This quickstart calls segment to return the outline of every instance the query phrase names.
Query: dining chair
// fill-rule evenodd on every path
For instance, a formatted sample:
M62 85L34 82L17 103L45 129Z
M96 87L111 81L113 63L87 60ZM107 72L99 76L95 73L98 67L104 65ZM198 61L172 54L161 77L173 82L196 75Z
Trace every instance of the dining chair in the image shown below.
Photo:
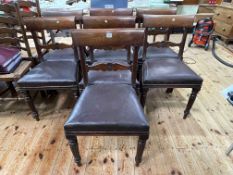
M145 28L145 37L143 49L143 57L142 74L140 79L141 85L141 102L144 107L147 93L150 88L168 88L167 92L172 92L173 88L193 88L187 104L184 114L183 118L185 119L188 115L193 104L196 98L197 94L200 90L202 85L202 78L193 71L183 62L182 57L183 52L187 36L187 29L193 27L194 16L190 15L143 15L143 25ZM163 28L183 28L182 36L181 41L172 42L167 40L161 41L157 41L150 43L147 42L147 38L150 33L164 33L164 30L160 30L161 26ZM168 56L163 58L157 57L150 59L146 59L147 53L147 49L149 46L158 47L158 48L165 47L179 47L179 57L176 59L172 59Z
M72 44L67 44L60 41L55 43L45 43L41 42L37 35L38 31L47 30L69 30L76 29L76 26L74 17L42 17L40 18L28 18L24 21L29 31L31 31L35 44L36 49L38 53L38 56L40 63L32 69L17 82L19 90L23 93L26 100L32 112L33 117L37 120L39 120L39 115L35 107L32 99L30 95L30 91L37 90L41 91L46 90L72 90L77 97L79 92L78 89L77 74L78 72L76 63L76 59L74 58L74 54L69 53L69 55L66 54L67 57L69 56L70 58L64 58L62 54L65 49L72 49ZM43 49L48 50L52 49L54 51L49 56L49 62L45 56L51 52L49 51L44 55Z
M141 161L146 142L149 136L149 127L148 123L136 94L134 87L136 80L138 52L138 48L142 45L144 36L144 30L132 29L86 29L84 30L77 30L72 32L73 43L76 55L81 62L82 70L85 86L86 86L84 90L72 111L64 126L65 135L68 141L76 163L81 167L81 156L79 150L77 136L93 136L97 135L110 136L139 136L137 151L135 159L136 165L137 167ZM135 48L133 64L132 66L109 62L105 63L105 62L89 65L85 63L84 48L87 46L100 49L112 49L123 48L127 46L131 46ZM118 83L112 84L106 84L102 83L93 85L90 81L91 79L87 72L92 70L101 72L106 71L119 72L119 76L122 70L131 70L131 84Z

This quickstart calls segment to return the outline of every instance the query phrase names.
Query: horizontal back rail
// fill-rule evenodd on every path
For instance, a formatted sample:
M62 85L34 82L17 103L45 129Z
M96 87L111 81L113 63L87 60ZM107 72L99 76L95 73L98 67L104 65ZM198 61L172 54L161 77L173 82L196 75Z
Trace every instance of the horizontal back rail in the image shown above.
M83 15L83 11L81 10L75 10L63 11L60 9L52 9L50 10L49 10L42 12L42 16L47 17L51 17L66 16L74 16L76 21L80 21L81 20ZM58 11L55 11L56 10Z
M24 19L25 25L26 25L28 30L35 31L49 30L53 30L72 29L76 28L75 20L74 17L42 17L38 18L30 17Z
M141 9L137 9L136 12L137 20L138 22L142 22L143 20L143 15L176 15L177 10L175 9L155 9L147 8L143 8Z
M180 27L185 27L189 28L193 27L194 17L194 15L143 15L143 26L146 27L167 27L171 28Z
M83 23L83 28L85 29L89 29L106 28L135 28L135 22L136 18L132 16L97 16L99 17L93 16L84 16L82 21Z
M81 46L86 47L84 46L89 46L97 49L110 48L125 48L129 46L139 46L143 45L144 34L144 30L142 29L87 29L83 30L76 30L72 32L73 43L76 47Z
M17 19L11 16L0 16L0 23L9 24L14 25L18 25L19 23Z

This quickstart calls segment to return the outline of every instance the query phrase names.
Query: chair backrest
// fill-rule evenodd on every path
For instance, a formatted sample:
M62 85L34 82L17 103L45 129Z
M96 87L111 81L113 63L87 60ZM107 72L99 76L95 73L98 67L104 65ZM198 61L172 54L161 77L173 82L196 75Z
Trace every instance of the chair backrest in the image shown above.
M118 8L114 9L106 8L91 8L90 11L90 16L133 16L133 9L131 8Z
M150 8L144 8L140 9L136 9L136 22L140 24L143 23L143 15L176 15L177 10L175 8L171 9L158 9L154 8L156 9Z
M50 9L42 12L42 16L45 17L52 17L67 16L71 16L69 17L74 16L75 18L75 20L77 24L80 24L80 29L81 27L81 23L83 15L83 10L65 10L56 8L54 9Z
M17 8L15 3L10 3L12 4L0 4L0 12L2 13L0 16L0 44L3 45L9 45L17 47L22 50L26 51L28 55L29 58L32 59L31 57L31 53L28 41L26 35L26 31L22 22L22 19Z
M84 29L89 29L114 28L135 28L135 22L136 18L133 16L83 16L82 24ZM94 55L93 48L89 48L90 59L93 61L94 59ZM127 49L126 47L127 55L127 59L129 63L130 61L130 55L131 55L130 51L130 47L128 47Z
M88 85L88 70L103 71L107 71L128 70L132 70L132 85L135 85L136 81L137 68L138 58L138 48L143 45L144 33L144 29L86 29L84 30L77 30L72 32L72 36L75 54L78 60L79 59L81 64L81 68L85 85ZM130 46L134 47L134 52L133 63L129 65L130 64L123 64L111 62L98 62L91 65L87 65L84 54L85 47L91 47L95 49L107 49L112 50L125 48Z
M40 32L46 30L65 30L76 29L76 27L75 18L73 17L67 16L69 17L47 17L29 18L25 19L25 24L27 27L27 29L31 31L38 55L38 58L41 59L43 58L43 54L46 53L42 51L45 49L45 50L54 49L52 50L58 49L71 48L72 46L72 44L67 44L58 42L52 43L49 42L45 43L39 41L41 41L39 35L38 37L38 32Z
M145 27L145 37L143 51L143 58L145 61L147 47L151 46L158 47L172 47L176 46L180 48L179 49L178 55L180 59L183 59L183 53L187 36L187 29L193 27L194 17L193 15L143 15L143 27ZM165 34L168 32L170 36L172 29L178 29L182 31L182 38L180 42L173 42L169 41L169 39L162 41L155 41L151 43L148 42L148 35Z

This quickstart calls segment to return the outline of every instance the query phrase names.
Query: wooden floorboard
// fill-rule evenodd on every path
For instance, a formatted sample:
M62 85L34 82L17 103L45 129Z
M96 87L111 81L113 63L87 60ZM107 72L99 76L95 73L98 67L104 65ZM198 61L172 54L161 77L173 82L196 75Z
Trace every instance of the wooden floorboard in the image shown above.
M30 112L27 106L24 102L0 102L0 174L19 175L27 175L31 174L44 175L71 175L75 174L84 175L108 175L112 174L117 175L233 175L233 152L228 158L224 153L233 141L233 107L221 96L221 91L233 83L233 69L225 66L216 61L212 56L210 51L204 51L204 49L195 47L189 48L185 47L184 61L204 79L203 87L198 96L192 109L190 116L185 120L182 119L183 111L187 102L190 93L190 89L175 89L172 95L166 94L164 89L154 89L149 91L145 109L150 125L150 137L147 143L142 162L139 167L135 167L134 157L136 152L137 137L79 137L80 150L83 165L79 167L75 164L67 141L64 136L63 126L75 102L70 92L61 92L57 96L46 99L42 99L39 94L36 97L36 106L39 111L41 120L38 122L31 118ZM217 53L228 60L232 59L232 53L220 46L217 46Z

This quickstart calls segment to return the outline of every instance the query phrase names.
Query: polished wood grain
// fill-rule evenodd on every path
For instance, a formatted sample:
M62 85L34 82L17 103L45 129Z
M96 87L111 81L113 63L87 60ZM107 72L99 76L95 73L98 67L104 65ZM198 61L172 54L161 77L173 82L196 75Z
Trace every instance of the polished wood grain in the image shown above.
M173 9L161 9L153 8L155 9L151 8L137 8L136 11L137 22L142 23L143 21L143 15L175 15L177 10L175 8Z
M194 16L192 15L143 15L144 23L143 21L143 26L146 27L193 27Z
M82 22L83 24L83 28L85 29L89 29L89 28L93 29L104 28L135 28L135 23L136 18L132 16L97 16L99 17L93 16L83 16Z
M67 16L74 16L76 21L80 21L82 18L83 14L83 10L68 10L58 9L52 10L54 9L49 9L47 10L43 12L42 11L42 16L48 17L52 17Z
M44 30L68 29L72 29L76 28L75 19L75 17L73 16L64 17L60 16L61 17L42 17L38 18L30 17L32 18L27 18L24 20L25 24L26 25L28 30L35 31L35 30L39 31Z
M73 43L77 46L90 46L94 48L99 49L108 48L108 44L110 49L111 48L117 47L124 48L129 45L136 46L141 46L143 42L141 42L144 37L144 29L87 29L83 30L79 29L78 30L74 30L72 33Z

